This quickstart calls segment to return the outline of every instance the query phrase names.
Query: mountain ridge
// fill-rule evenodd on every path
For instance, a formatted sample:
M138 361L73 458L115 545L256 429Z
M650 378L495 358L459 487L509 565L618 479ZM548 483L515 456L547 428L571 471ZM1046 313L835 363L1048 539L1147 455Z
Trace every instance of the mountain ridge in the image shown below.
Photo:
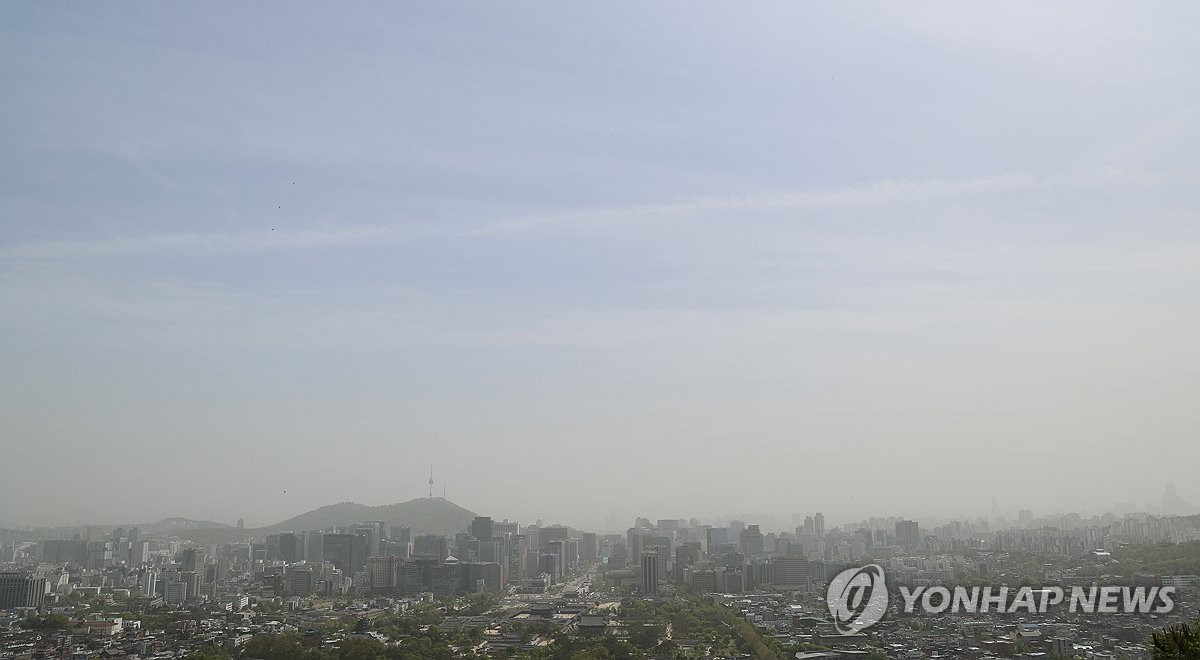
M411 527L413 535L422 534L452 535L466 529L477 514L444 498L415 498L405 502L373 506L350 502L341 502L322 506L265 527L241 529L225 526L188 530L179 536L201 543L213 543L248 538L263 538L268 535L289 531L324 530L363 522L382 521L391 528L404 526Z

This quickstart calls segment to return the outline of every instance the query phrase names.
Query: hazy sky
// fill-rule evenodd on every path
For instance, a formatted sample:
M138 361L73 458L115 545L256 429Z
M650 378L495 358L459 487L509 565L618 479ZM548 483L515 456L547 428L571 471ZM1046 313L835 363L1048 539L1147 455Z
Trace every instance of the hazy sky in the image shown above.
M484 515L594 525L608 516L688 517L727 512L826 512L832 523L851 515L970 514L1029 506L1037 513L1158 502L1167 481L1200 504L1200 74L1200 2L1169 3L352 3L0 3L0 523L138 522L174 515L262 525L338 500L383 504L424 496L431 462L450 499Z

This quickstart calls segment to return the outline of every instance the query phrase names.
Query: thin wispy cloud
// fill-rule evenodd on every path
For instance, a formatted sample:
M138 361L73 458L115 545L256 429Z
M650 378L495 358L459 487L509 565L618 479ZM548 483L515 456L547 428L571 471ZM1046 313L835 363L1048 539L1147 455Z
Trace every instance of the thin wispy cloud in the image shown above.
M1043 496L1072 507L1096 498L1028 471L1029 458L1105 471L1121 441L1162 452L1123 452L1121 469L1185 484L1200 458L1195 436L1200 226L1196 2L1139 7L1023 3L870 7L843 3L717 5L577 4L465 12L451 3L393 3L368 10L288 11L266 4L152 4L126 16L97 5L13 4L0 25L0 69L7 91L0 118L0 419L5 419L5 459L15 465L55 465L56 479L87 484L101 468L139 474L137 482L107 484L86 505L33 470L13 470L0 485L0 523L184 515L202 491L215 519L285 519L293 503L259 504L258 492L291 493L314 506L347 498L386 502L422 494L432 453L487 457L455 463L462 502L482 514L573 522L615 502L616 515L690 515L767 507L753 489L711 489L736 472L765 483L798 483L795 499L832 516L845 475L808 466L841 464L845 449L890 459L864 466L855 483L890 483L915 446L925 448L928 471L982 500L886 496L904 515L989 505L977 488L980 465L1004 476L1015 506L1041 508ZM628 476L633 454L644 478L623 479L614 498L543 496L579 492L576 467ZM530 455L553 457L536 490L497 489L497 475L528 473ZM329 478L333 445L356 479ZM204 469L179 470L195 447L206 447ZM689 479L658 478L683 455ZM404 465L419 465L412 492L404 490ZM246 488L209 489L212 473ZM1111 497L1140 498L1128 483Z
M247 255L276 252L346 248L379 243L412 240L427 233L402 225L344 225L328 228L260 230L212 233L189 232L88 240L55 240L17 244L0 249L0 255L13 259L83 259L158 256L210 257L215 256Z
M697 198L681 202L617 206L484 222L468 230L408 224L348 224L326 227L210 233L193 232L81 240L58 240L18 243L0 249L0 256L12 259L87 259L144 256L186 256L195 257L241 255L302 250L340 249L433 237L478 236L533 232L544 230L589 228L613 224L668 221L741 211L850 207L937 201L977 196L1029 191L1045 187L1048 183L1022 173L957 181L935 179L919 181L885 180L865 185L822 190Z

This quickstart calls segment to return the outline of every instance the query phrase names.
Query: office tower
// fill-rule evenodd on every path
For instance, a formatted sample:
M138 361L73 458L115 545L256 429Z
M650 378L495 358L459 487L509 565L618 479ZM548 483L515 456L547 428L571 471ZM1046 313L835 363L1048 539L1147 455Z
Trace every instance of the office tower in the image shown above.
M112 565L114 559L113 552L113 543L105 541L89 541L87 544L87 557L85 565L88 569L95 570L102 570Z
M265 538L266 552L266 561L276 561L281 559L279 545L280 547L281 535L277 534L272 535L267 535Z
M302 559L307 562L316 563L320 563L324 561L324 533L313 531L303 532L303 552Z
M312 565L306 564L298 564L293 566L289 566L287 570L287 592L292 595L306 596L312 592L316 584L316 581Z
M186 571L180 572L180 581L186 585L187 593L187 598L191 599L195 599L199 597L201 588L203 584L204 575L198 572Z
M490 541L477 541L477 547L478 557L480 562L491 562L502 563L504 556L505 541L495 538Z
M711 527L706 530L706 538L705 549L708 557L713 558L721 556L727 549L730 544L730 530L727 528L721 528Z
M760 530L760 525L751 525L739 534L739 543L741 552L748 556L761 556L764 552L764 537Z
M0 576L0 610L6 610L21 607L41 607L43 603L47 589L47 580L43 578L37 578L14 572L2 572Z
M372 526L374 533L374 537L377 543L388 538L390 530L386 522L382 521L370 521L365 524Z
M641 559L641 575L640 592L645 595L658 595L659 567L658 552L642 552Z
M392 537L395 541L406 544L411 543L412 539L411 527L407 526L403 526L401 527L392 529Z
M621 569L625 568L628 562L628 547L625 541L618 541L611 544L609 554L607 565L610 569Z
M277 554L279 559L289 563L294 563L300 561L302 553L301 550L301 537L293 532L285 532L278 535L277 548Z
M229 558L225 557L218 557L212 571L213 578L213 582L221 584L225 583L228 580L231 562Z
M783 591L809 591L810 585L809 562L804 557L788 556L771 558L771 581L774 588Z
M595 563L598 559L598 553L597 534L590 532L583 532L579 541L579 553L580 561L586 564Z
M49 563L73 563L81 566L87 561L87 542L80 540L48 540L43 542L43 560Z
M145 570L142 575L139 583L140 589L141 596L155 596L157 592L157 574L151 570Z
M380 543L380 556L388 556L409 557L411 545L407 543L402 543L392 540L385 540Z
M696 570L687 569L687 581L691 588L700 593L711 593L716 591L716 577L714 571L710 569Z
M478 561L480 549L480 541L469 533L459 532L455 536L453 555L461 561Z
M562 573L561 564L561 556L548 552L543 553L539 553L537 557L537 566L536 573L550 576L550 582L553 584Z
M1033 515L1031 509L1020 509L1018 513L1018 522L1023 527L1031 527L1033 520Z
M460 568L457 562L449 561L444 563L430 566L429 571L430 581L428 586L435 597L449 597L459 595L460 591Z
M167 604L176 605L184 604L187 598L187 586L184 582L176 581L167 581L163 589L164 600Z
M396 589L398 571L399 567L404 560L399 557L376 556L368 559L366 565L367 582L365 586L373 593L391 593Z
M552 526L540 528L539 533L539 537L541 544L543 550L550 541L564 541L568 539L569 535L569 528L561 525L554 525Z
M324 560L331 563L348 577L362 570L365 566L367 555L367 537L353 534L324 534L323 539L323 548Z
M436 535L420 535L413 538L413 556L428 556L443 559L449 555L447 539L445 537Z
M814 516L814 531L818 538L825 536L825 518L822 512L817 512Z
M919 526L917 522L909 520L896 521L895 528L896 538L898 544L911 551L917 549L920 545L920 537Z
M205 569L206 553L204 549L200 548L190 548L183 551L181 561L181 571L195 573L203 576Z
M480 541L491 541L494 536L493 522L491 517L483 516L474 517L474 519L470 525L470 534Z
M150 562L150 544L146 541L139 541L130 544L129 557L129 565L134 566Z
M640 561L641 555L644 549L644 542L643 529L635 527L627 529L626 542L626 557Z
M502 522L493 522L493 536L506 538L508 537L520 535L520 525L516 522L511 522L506 519Z
M682 544L675 549L674 564L672 571L673 579L677 582L686 582L685 576L690 567L700 561L701 555L701 546L700 542L696 541Z
M555 557L556 572L550 574L557 580L570 571L567 559L566 546L566 540L552 540L545 543L545 553Z
M366 556L377 556L379 553L379 543L383 538L380 532L384 523L380 522L373 522L369 523L357 523L349 527L346 532L364 539L365 550Z

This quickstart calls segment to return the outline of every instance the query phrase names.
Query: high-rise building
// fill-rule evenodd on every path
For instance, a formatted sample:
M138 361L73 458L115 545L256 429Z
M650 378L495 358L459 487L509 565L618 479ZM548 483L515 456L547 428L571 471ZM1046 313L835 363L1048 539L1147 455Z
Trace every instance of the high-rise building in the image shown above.
M895 529L897 543L910 551L916 549L920 546L920 538L919 525L916 521L906 520L901 520L896 522Z
M313 531L303 532L303 552L302 559L307 562L319 564L324 561L324 533Z
M136 566L149 562L150 558L150 544L146 541L138 541L130 543L129 556L129 565Z
M102 570L112 565L114 558L113 544L108 541L89 541L87 544L87 557L85 565L88 568L94 570Z
M641 572L640 593L647 595L658 595L659 568L658 553L654 552L643 552L641 556Z
M405 560L399 557L377 556L368 559L366 564L367 582L365 586L374 593L390 593L396 590L400 564Z
M367 523L357 523L351 526L345 531L350 534L364 538L365 551L366 556L375 556L379 555L379 543L383 538L382 531L385 525L383 522L371 522Z
M348 577L362 570L365 566L367 555L367 539L366 535L342 534L324 534L323 539L323 548L324 560L331 563Z
M794 556L781 556L772 558L771 567L772 587L782 591L808 591L810 587L809 563L806 558Z
M478 541L477 549L478 561L501 563L503 559L504 540L492 540L490 541Z
M760 526L755 524L742 531L739 536L739 543L741 552L748 556L761 556L764 552L764 537L760 530Z
M312 565L302 563L289 566L287 570L287 592L292 595L306 596L313 591L316 582Z
M11 609L21 607L41 607L47 591L47 579L39 577L32 577L16 572L2 572L0 576L0 610Z
M460 575L459 586L463 591L476 593L485 592L500 592L503 587L501 566L497 563L489 562L472 562L460 564Z
M483 516L476 516L470 525L470 534L478 540L482 542L491 541L494 536L493 522L491 517Z
M545 543L545 553L555 557L555 572L549 572L556 581L571 570L568 565L565 540L552 540Z
M163 589L164 601L169 604L176 605L182 604L186 601L188 594L187 586L184 582L178 581L167 581Z
M539 529L539 538L542 548L545 549L548 543L555 541L566 541L569 537L569 528L562 525L554 525L547 527L543 527Z
M413 556L426 556L444 559L449 555L447 539L443 536L437 535L421 535L413 538Z
M203 576L205 572L206 551L202 548L189 548L183 551L181 561L181 570Z
M139 585L140 587L140 592L142 596L155 596L157 592L157 574L151 570L147 570L142 574Z
M498 537L508 537L520 535L520 525L516 522L511 522L506 519L502 522L493 522L493 534Z
M818 512L813 515L814 523L814 532L818 538L824 537L825 533L825 518L822 512Z
M598 559L598 550L597 535L592 532L583 532L579 541L579 557L581 562L587 564L595 563Z
M627 529L626 540L626 557L631 560L640 561L641 555L644 550L644 536L645 530L637 527Z
M43 560L49 563L73 563L81 566L87 561L87 542L82 540L48 540L43 542Z
M289 563L294 563L300 561L302 557L302 537L292 532L285 532L278 535L278 558Z
M430 580L429 587L431 592L437 597L449 597L459 595L460 591L459 579L460 575L460 568L457 562L450 561L432 566L429 569Z
M729 543L729 528L722 528L710 527L706 529L705 552L711 557L717 557L721 547Z

